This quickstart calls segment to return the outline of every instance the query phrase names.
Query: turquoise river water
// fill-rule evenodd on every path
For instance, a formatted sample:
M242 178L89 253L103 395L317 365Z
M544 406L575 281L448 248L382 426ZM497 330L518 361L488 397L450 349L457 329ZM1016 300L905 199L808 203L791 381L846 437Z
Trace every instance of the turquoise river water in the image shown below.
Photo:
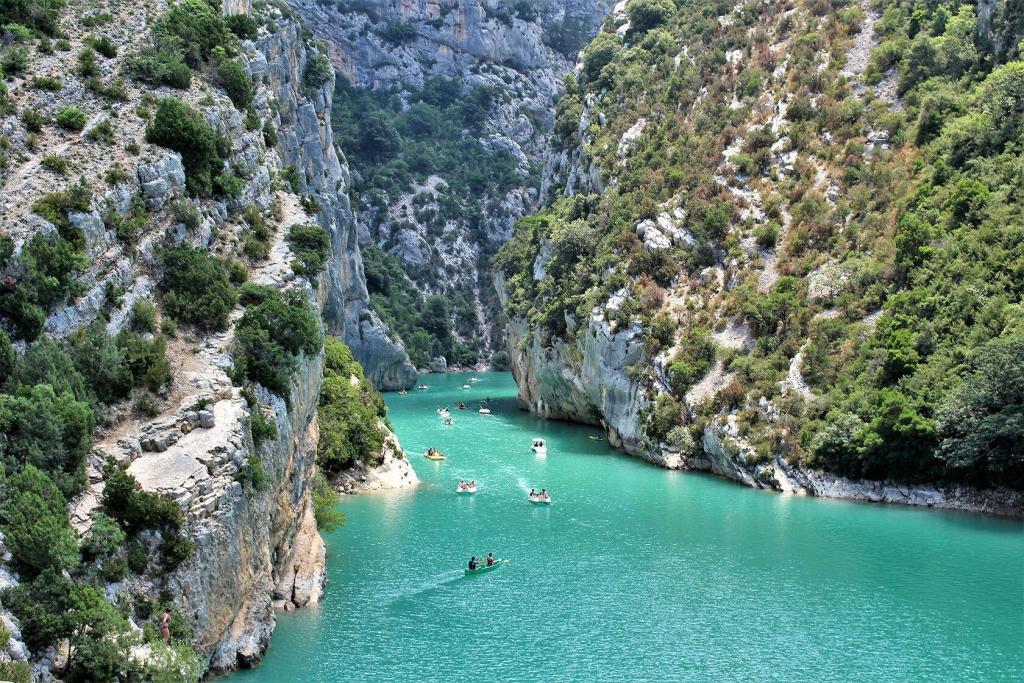
M414 490L347 497L339 504L349 524L327 535L329 582L323 603L317 607L281 614L267 656L257 668L234 675L240 681L428 681L474 679L538 681L721 680L1024 680L1024 526L1019 522L972 515L787 496L754 490L701 474L668 472L611 450L596 429L534 419L516 407L514 382L507 373L484 373L469 391L461 388L467 375L427 376L428 390L387 396L391 420L423 484ZM470 555L490 552L511 562L490 574L467 577L462 570ZM555 501L548 507L527 502L530 487L547 487ZM460 479L477 479L479 494L462 497L453 492ZM546 438L550 455L541 460L529 451L533 436ZM430 445L443 449L449 459L434 464L421 456ZM448 405L457 424L444 427L434 409ZM480 415L475 408L484 397L492 397L492 415ZM456 400L466 401L473 410L455 410Z

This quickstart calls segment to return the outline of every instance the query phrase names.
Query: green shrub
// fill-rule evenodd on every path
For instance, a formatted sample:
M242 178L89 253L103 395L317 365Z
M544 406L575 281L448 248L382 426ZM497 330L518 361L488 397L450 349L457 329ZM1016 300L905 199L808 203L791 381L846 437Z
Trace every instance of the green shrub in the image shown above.
M333 76L333 68L329 59L326 55L319 52L308 58L303 75L303 84L308 88L313 89L317 89L328 83Z
M156 529L162 531L169 537L177 534L183 523L184 517L180 506L174 501L143 490L132 475L113 464L107 468L102 499L103 511L118 522L128 534L134 534L147 529Z
M230 152L230 143L215 132L200 114L177 98L168 97L160 100L154 119L146 128L146 141L180 152L182 156L186 171L187 184L189 191L200 196L208 196L213 193L214 178L222 174L224 165L222 157Z
M47 34L53 34L57 27L57 22L61 12L65 6L65 0L8 0L0 6L0 21L7 23L15 23L38 30Z
M53 481L65 495L76 495L84 485L84 463L90 449L93 426L93 413L88 403L75 399L71 393L57 394L50 385L42 384L24 388L16 396L0 394L0 431L7 437L1 454L7 469L15 469L22 464L30 464L45 470Z
M276 423L264 416L258 404L252 404L252 412L249 423L252 438L255 446L258 448L266 441L276 439L277 435L277 430Z
M71 568L78 562L77 536L69 524L65 497L46 473L28 463L23 468L9 477L6 485L7 493L0 522L5 536L5 545L12 552L14 564L26 577L31 578L48 569L59 571Z
M300 275L312 280L324 270L330 253L330 241L325 231L317 225L292 225L287 234L287 240L292 252L296 257L291 264L293 271Z
M275 128L271 122L268 120L264 122L263 129L263 134L265 145L269 148L273 148L277 146L279 142L279 137Z
M236 108L244 111L252 102L254 94L254 86L250 76L238 61L224 60L217 66L217 73L222 85Z
M0 331L0 388L2 388L9 378L13 375L16 365L16 353L9 337L1 328Z
M172 573L191 557L195 550L195 545L192 541L180 534L175 534L164 538L159 547L161 566L165 573Z
M57 110L56 117L56 121L59 126L67 130L75 131L79 131L84 128L86 121L86 114L74 106L65 106Z
M97 52L107 58L114 58L117 54L117 46L109 37L105 36L96 37L92 35L86 39L86 43Z
M166 248L159 258L164 272L159 287L163 295L163 303L168 314L180 321L194 325L204 330L224 330L228 323L228 314L236 301L236 293L229 280L227 270L219 259L186 245Z
M113 142L113 128L108 118L104 119L89 130L87 134L88 139L98 142L109 144Z
M110 403L126 398L133 387L134 377L126 359L125 353L106 332L105 324L99 322L77 332L68 339L68 351L77 369L97 402Z
M57 91L61 89L63 85L60 79L52 77L45 76L43 77L37 77L33 79L33 86L38 89L52 91Z
M138 332L155 332L156 328L156 306L150 301L140 299L134 303L131 311L130 320L131 330Z
M100 74L99 66L96 61L96 52L90 47L85 47L78 55L77 60L76 73L83 78L96 77Z
M9 75L18 75L26 72L29 66L29 55L27 49L19 44L5 48L0 54L0 72Z
M150 392L141 392L136 397L132 405L133 410L140 415L147 417L157 417L160 413L160 407L156 400Z
M297 291L282 293L268 288L248 287L242 300L251 302L236 327L234 361L236 378L246 378L288 399L290 379L296 367L298 353L315 354L320 350L323 341L318 318L302 293Z
M36 110L32 109L25 109L21 115L21 121L29 132L36 133L41 132L45 120L42 114Z
M324 374L318 410L318 417L321 430L317 453L318 464L325 472L332 473L349 466L358 459L368 462L377 457L383 446L385 433L381 425L384 409L378 393L363 377L362 369L352 356L347 346L339 340L330 337L326 340Z
M626 12L630 22L630 33L643 33L665 24L676 13L676 7L672 0L630 0L626 6Z
M337 508L339 495L330 484L323 472L318 471L316 476L311 494L314 514L318 530L330 533L346 523L345 517Z
M261 492L266 491L269 486L267 475L262 463L255 455L248 455L242 465L237 474L237 480L245 486L250 486L254 491Z
M128 181L130 176L127 171L120 167L115 165L110 167L106 172L104 176L105 181L110 185L116 185Z
M46 155L40 162L42 166L51 170L60 175L66 175L69 165L68 160L64 157L56 155Z

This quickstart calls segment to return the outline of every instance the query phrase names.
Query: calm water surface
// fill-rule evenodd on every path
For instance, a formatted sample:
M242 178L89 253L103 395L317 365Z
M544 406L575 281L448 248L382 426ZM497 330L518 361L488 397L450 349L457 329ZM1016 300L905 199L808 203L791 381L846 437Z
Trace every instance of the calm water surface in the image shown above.
M528 680L1014 680L1024 680L1024 527L1018 522L967 515L784 496L757 491L699 474L667 472L612 451L594 429L534 419L516 408L514 380L506 373L485 373L471 390L460 389L467 375L428 376L429 391L387 396L392 422L423 484L414 491L349 497L340 504L349 524L326 536L330 582L321 606L280 615L270 650L260 667L235 676L242 681L420 681L477 678ZM512 563L490 574L465 578L462 568L470 556L490 551ZM525 500L530 487L547 487L555 500L552 506L533 506ZM532 436L547 438L550 455L540 460L529 451ZM473 478L480 484L477 496L455 495L457 481ZM449 460L436 464L421 457L429 445L444 449ZM434 408L449 405L457 424L445 428ZM478 414L476 401L492 397L492 416ZM474 410L456 411L455 400L467 401Z

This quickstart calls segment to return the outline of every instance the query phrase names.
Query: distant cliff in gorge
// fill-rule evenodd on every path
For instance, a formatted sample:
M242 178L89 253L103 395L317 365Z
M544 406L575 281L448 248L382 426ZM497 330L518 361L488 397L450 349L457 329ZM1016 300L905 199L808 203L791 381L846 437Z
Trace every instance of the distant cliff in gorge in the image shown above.
M572 70L580 48L595 34L610 4L604 0L547 0L527 3L504 0L476 0L333 2L297 0L291 3L325 45L340 75L335 100L334 131L353 171L352 196L373 310L380 314L420 368L487 365L504 345L490 270L491 256L511 235L514 221L538 207L541 168L564 75Z

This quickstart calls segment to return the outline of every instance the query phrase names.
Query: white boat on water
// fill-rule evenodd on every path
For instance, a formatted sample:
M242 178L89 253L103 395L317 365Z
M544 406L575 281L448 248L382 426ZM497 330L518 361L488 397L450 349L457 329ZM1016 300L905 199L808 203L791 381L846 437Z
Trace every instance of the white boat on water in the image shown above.
M535 455L541 457L545 457L547 454L547 450L545 440L541 438L534 438L532 442L531 449Z
M552 502L550 495L541 496L540 494L537 494L528 496L529 502L536 504L551 504Z
M467 390L471 388L472 387L468 384L464 384L463 386L462 384L462 389Z
M435 410L437 414L442 417L447 417L451 414L448 408L439 408Z
M478 412L481 414L491 414L491 410L490 409L485 407L481 407Z
M460 483L456 489L456 493L461 494L473 494L477 493L477 485L474 483Z
M454 425L454 421L453 419L449 417L445 417L443 420L443 424L446 426L450 426Z

